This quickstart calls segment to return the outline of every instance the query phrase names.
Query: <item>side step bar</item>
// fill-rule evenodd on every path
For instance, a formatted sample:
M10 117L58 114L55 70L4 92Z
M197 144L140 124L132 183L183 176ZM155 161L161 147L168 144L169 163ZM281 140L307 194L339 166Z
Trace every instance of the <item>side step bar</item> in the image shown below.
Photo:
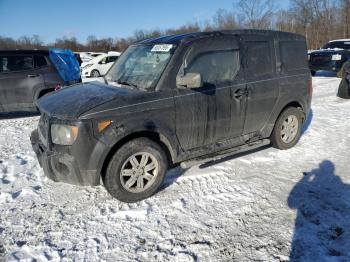
M201 157L192 159L185 161L180 164L181 168L186 169L196 165L200 165L205 163L217 161L221 159L241 153L256 149L263 146L269 145L272 142L268 139L264 139L262 140L256 141L251 143L240 146L230 149L219 152Z

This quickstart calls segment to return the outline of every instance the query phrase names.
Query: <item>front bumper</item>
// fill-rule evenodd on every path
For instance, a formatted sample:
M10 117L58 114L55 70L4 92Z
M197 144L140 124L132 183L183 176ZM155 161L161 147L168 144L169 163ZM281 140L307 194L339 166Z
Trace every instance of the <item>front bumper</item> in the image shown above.
M50 150L40 141L38 130L34 130L32 133L30 138L33 149L43 170L45 175L52 180L56 182L63 182L76 185L89 186L96 186L100 184L100 176L96 169L90 170L85 169L80 167L81 166L78 159L69 153L69 150L62 149L60 150L54 149Z

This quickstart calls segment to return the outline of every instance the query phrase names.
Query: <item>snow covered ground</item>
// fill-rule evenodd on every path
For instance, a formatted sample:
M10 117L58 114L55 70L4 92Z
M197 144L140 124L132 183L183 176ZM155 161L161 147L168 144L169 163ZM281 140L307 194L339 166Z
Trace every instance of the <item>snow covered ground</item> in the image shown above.
M312 111L304 128L304 134L295 148L284 152L271 148L260 150L205 167L195 167L185 171L178 168L170 171L164 189L155 196L136 204L125 204L111 198L103 187L87 188L52 182L44 177L30 145L29 134L37 126L38 116L15 118L10 115L1 116L0 125L0 260L11 261L73 261L168 261L296 261L350 261L350 255L350 102L336 97L339 80L333 77L315 77Z

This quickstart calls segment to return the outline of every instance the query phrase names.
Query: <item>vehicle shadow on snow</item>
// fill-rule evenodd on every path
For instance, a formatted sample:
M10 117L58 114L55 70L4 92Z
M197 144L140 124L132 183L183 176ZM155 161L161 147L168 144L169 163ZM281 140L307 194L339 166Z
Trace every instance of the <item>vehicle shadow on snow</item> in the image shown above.
M302 127L301 134L302 135L306 134L305 133L309 128L313 120L313 111L311 108L304 123Z
M335 173L335 166L331 161L325 160L319 164L319 167L309 172L304 172L303 177L294 187L290 193L288 199L288 206L292 209L296 209L297 213L290 257L290 261L322 261L326 260L339 261L349 261L350 257L350 185L343 183L341 179Z
M0 120L4 120L11 119L27 117L40 116L40 113L37 111L30 112L24 111L19 111L21 112L16 112L0 113Z
M199 167L201 169L202 169L222 163L226 161L228 161L241 157L257 152L264 150L270 147L270 145L268 145L262 147L247 151L247 152L240 153L225 157L221 159L207 162L208 163L200 164ZM163 185L159 191L162 191L176 182L178 178L185 174L187 169L183 169L178 165L172 169L168 171L165 181Z
M315 76L318 77L337 77L337 73L329 71L325 71L321 70L317 72Z

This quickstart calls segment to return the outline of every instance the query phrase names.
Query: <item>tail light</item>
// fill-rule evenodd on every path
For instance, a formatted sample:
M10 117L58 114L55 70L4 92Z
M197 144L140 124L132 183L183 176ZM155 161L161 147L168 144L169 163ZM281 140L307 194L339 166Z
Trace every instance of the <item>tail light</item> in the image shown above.
M63 87L59 84L57 84L55 87L55 91L59 90Z

